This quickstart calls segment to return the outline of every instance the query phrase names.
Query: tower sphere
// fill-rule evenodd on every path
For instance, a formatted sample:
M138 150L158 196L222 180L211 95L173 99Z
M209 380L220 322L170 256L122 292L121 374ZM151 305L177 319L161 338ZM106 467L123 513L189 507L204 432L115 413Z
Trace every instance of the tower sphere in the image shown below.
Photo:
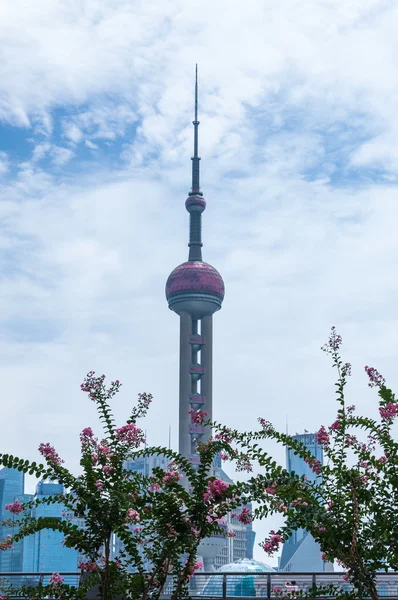
M200 195L199 194L195 194L193 195L189 195L185 203L186 210L190 213L194 212L198 212L201 213L205 210L206 206L206 202L204 198Z
M178 314L186 312L195 318L200 318L211 315L220 309L223 301L225 290L223 279L216 269L206 262L200 261L187 261L174 269L170 275L166 283L166 297L168 302L169 308Z

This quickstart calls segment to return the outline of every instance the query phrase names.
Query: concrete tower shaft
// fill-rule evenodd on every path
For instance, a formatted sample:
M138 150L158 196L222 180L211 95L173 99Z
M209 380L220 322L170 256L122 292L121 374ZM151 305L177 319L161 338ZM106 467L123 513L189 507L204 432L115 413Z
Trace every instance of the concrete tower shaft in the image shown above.
M200 159L198 155L198 83L196 66L195 89L194 152L192 159L192 187L185 204L186 208L190 215L189 242L189 260L175 268L170 275L166 284L166 292L169 308L180 316L180 375L179 398L179 452L194 464L199 462L199 456L196 451L196 440L206 441L210 436L210 430L192 423L189 413L190 409L203 409L208 413L208 417L212 419L212 356L213 334L213 314L221 308L225 291L223 279L216 269L202 260L202 214L207 206L200 188Z

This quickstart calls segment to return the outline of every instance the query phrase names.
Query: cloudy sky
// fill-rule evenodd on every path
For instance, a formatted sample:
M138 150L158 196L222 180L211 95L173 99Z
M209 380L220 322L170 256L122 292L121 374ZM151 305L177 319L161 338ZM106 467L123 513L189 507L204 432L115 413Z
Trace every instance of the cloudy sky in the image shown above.
M151 392L155 399L145 426L150 444L167 444L170 423L174 448L177 444L178 384L178 318L167 307L163 287L170 271L187 257L188 216L183 205L190 185L194 64L200 63L200 153L202 157L202 184L208 207L204 215L204 258L222 273L226 286L225 306L215 317L214 418L229 425L252 430L259 415L292 432L312 431L334 419L334 370L320 348L334 323L345 340L344 358L354 363L349 397L361 410L375 413L377 395L367 388L363 365L377 366L392 386L397 386L396 349L398 339L397 302L398 48L398 6L393 0L247 0L166 1L162 0L16 0L0 3L0 126L1 408L0 451L37 460L39 442L51 441L73 470L78 466L79 432L84 426L97 425L93 407L78 389L83 376L90 368L125 383L114 407L120 424L139 391ZM257 525L260 539L275 522ZM275 457L284 462L284 451L274 447ZM275 565L257 548L255 556Z

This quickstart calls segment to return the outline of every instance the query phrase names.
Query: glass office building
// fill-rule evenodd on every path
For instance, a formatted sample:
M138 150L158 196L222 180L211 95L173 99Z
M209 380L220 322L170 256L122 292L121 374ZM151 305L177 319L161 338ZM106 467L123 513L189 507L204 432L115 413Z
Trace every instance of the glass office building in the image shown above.
M322 561L320 548L310 533L303 529L299 529L293 533L284 544L279 565L279 571L290 572L314 572L333 571L333 565ZM287 470L301 476L305 474L309 481L314 481L319 476L314 473L303 459L294 453L293 449L287 449L286 456ZM311 451L312 455L323 464L323 449L321 445L317 443L316 434L304 432L304 434L292 436L296 440L305 445L307 449Z

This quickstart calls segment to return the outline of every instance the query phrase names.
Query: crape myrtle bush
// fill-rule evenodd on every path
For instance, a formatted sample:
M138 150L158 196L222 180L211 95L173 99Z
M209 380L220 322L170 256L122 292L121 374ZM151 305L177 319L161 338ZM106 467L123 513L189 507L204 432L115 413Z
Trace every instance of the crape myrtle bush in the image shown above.
M220 439L197 445L201 463L196 471L187 459L168 449L159 447L145 448L144 432L137 426L138 419L145 416L152 399L150 394L139 394L137 403L123 427L116 427L110 406L110 400L119 392L121 384L117 379L106 388L104 375L97 377L91 370L80 387L95 404L104 429L104 437L99 440L89 426L80 433L82 474L77 477L70 472L52 445L41 443L39 449L45 460L45 465L0 453L0 464L43 478L61 483L66 489L66 495L54 495L22 503L17 500L5 507L15 518L2 522L6 526L12 523L17 532L5 539L0 540L0 550L8 551L13 543L44 529L58 530L64 534L64 546L75 549L85 557L78 568L89 575L87 580L77 588L66 584L58 573L53 573L48 585L39 585L33 588L22 587L19 594L29 597L83 598L91 587L99 586L101 600L110 600L119 594L133 599L158 598L167 579L173 599L187 597L189 579L201 565L197 560L197 550L201 540L214 534L234 535L226 527L225 514L247 502L243 484L229 485L211 475L214 458L219 453L230 452L229 443ZM155 468L149 477L126 469L126 459L163 454L169 459L168 469ZM38 504L62 503L66 508L62 517L31 517L31 512ZM122 549L117 557L111 555L111 543L114 533L118 536ZM191 416L194 423L203 422L206 415L203 411L192 411ZM248 521L244 511L237 516L244 522ZM78 520L85 523L83 527L75 525ZM6 588L2 595L9 595Z
M374 368L366 366L365 370L369 380L369 386L378 390L378 419L357 415L354 405L346 406L345 389L352 365L343 362L340 355L341 337L333 326L328 342L322 349L331 356L337 375L336 391L337 399L337 415L335 421L328 427L322 425L317 433L317 440L324 450L324 466L317 460L306 447L289 435L278 432L271 423L260 417L260 431L244 433L230 430L219 424L213 425L218 432L216 437L234 445L234 450L229 450L230 456L240 455L240 462L250 471L252 462L259 464L262 472L249 480L246 492L259 502L253 516L261 518L280 512L285 518L284 526L270 534L260 545L268 555L274 553L293 531L303 528L311 533L321 547L323 561L337 562L345 571L346 592L332 586L311 591L310 595L323 593L336 596L379 598L376 583L376 571L398 570L398 444L393 435L394 421L398 414L398 403L381 374ZM313 482L279 467L258 443L266 439L272 439L290 449L307 463L316 476Z

